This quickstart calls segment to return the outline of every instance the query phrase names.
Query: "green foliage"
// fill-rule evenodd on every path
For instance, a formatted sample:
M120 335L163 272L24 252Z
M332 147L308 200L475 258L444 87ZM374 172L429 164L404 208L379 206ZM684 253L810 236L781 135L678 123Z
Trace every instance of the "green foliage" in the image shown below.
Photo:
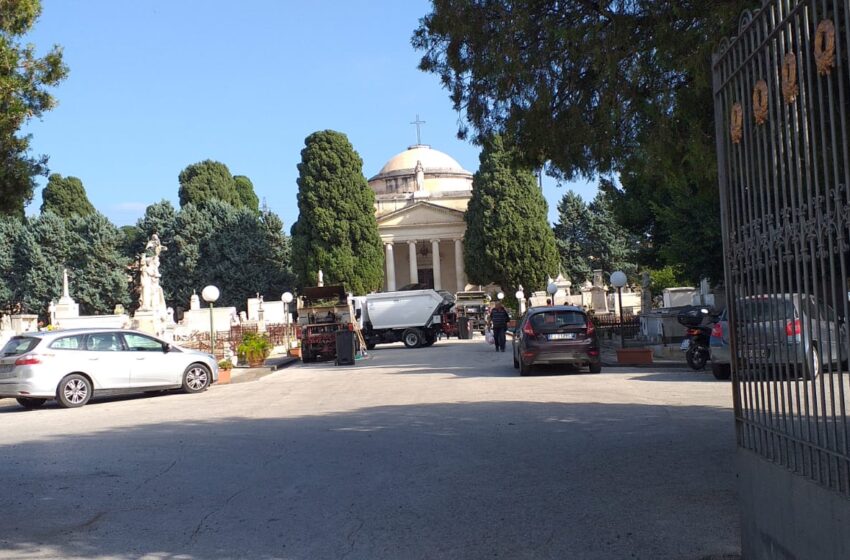
M17 281L16 275L19 271L15 268L15 259L16 247L23 230L23 224L20 220L13 218L0 219L0 309L5 313L13 310L15 302L14 292Z
M298 194L299 217L292 229L293 269L301 286L316 285L318 270L324 271L324 284L344 284L347 290L357 294L363 294L379 289L383 283L383 252L374 211L374 195L362 173L362 160L343 133L327 130L314 133L306 138L299 165Z
M255 333L246 333L242 341L237 348L237 355L240 363L247 362L252 365L260 363L266 359L270 354L273 347L266 335L259 335Z
M624 272L627 276L632 277L636 276L637 268L634 259L637 243L634 237L615 221L611 208L611 203L604 191L600 191L594 199L588 206L590 221L590 233L588 237L589 261L590 268L596 270L600 269L608 273L619 270Z
M85 189L80 179L71 176L63 178L60 174L55 173L50 175L46 186L42 193L43 202L41 208L41 212L50 211L64 218L69 218L73 216L85 216L95 213L95 209L87 197Z
M60 83L67 75L67 68L63 62L61 47L55 46L43 57L36 57L34 45L22 45L20 40L30 31L41 12L40 0L0 1L0 89L0 215L11 215L23 218L24 207L32 198L35 186L34 177L46 174L46 156L33 157L29 154L30 136L19 133L30 119L42 117L43 113L52 109L56 102L46 89Z
M577 286L589 279L592 273L589 257L592 253L590 247L591 219L587 206L579 195L570 190L562 198L558 205L558 220L553 229L563 270L572 283Z
M179 174L178 178L180 186L179 191L180 206L184 207L191 203L197 204L215 199L236 206L241 205L241 199L237 191L236 183L227 166L219 161L206 160L188 166Z
M81 314L111 314L118 303L128 308L130 301L127 268L130 261L121 251L125 239L121 231L117 228L102 214L96 212L86 216L74 216L66 222L69 234L69 255L65 262L73 288L72 296L79 303Z
M255 193L253 184L248 177L240 175L234 177L235 188L241 205L255 212L259 212L259 198Z
M135 256L143 250L144 242L155 232L167 249L162 255L160 268L166 301L174 307L186 307L193 292L199 292L206 285L213 284L220 288L221 296L218 305L244 307L246 299L260 293L275 298L292 286L289 268L289 247L280 218L271 212L258 213L243 207L236 208L216 199L197 204L188 204L178 212L166 201L151 205L137 225L142 234L142 242L131 255Z
M521 285L529 292L545 288L547 276L557 274L559 259L554 235L547 221L547 205L531 170L517 165L512 152L505 149L501 138L496 137L486 143L480 157L480 166L473 179L473 192L465 217L467 227L464 239L464 262L470 282L478 284L498 283L507 293Z
M650 277L650 290L652 294L657 295L662 293L664 289L669 288L682 286L682 273L671 266L668 266L663 268L654 270L648 270Z
M424 53L419 67L440 77L458 111L463 111L478 140L502 133L509 144L517 146L524 161L535 165L550 164L550 171L566 178L619 173L622 189L612 200L617 220L642 239L641 264L681 263L688 277L706 275L716 279L721 275L720 229L711 226L719 221L711 80L711 53L723 36L733 31L743 9L760 6L758 0L731 0L727 2L664 2L657 0L622 2L539 2L535 0L433 0L433 11L422 19L411 42Z

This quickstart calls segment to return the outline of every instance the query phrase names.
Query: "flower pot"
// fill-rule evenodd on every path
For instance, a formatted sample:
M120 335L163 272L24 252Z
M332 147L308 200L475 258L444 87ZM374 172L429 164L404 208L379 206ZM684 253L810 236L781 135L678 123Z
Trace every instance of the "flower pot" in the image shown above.
M226 384L231 384L231 369L220 369L219 372L218 382L217 383L221 385Z
M295 348L290 348L288 352L289 356L293 357L297 357L300 358L301 354L301 348L299 347L293 347Z

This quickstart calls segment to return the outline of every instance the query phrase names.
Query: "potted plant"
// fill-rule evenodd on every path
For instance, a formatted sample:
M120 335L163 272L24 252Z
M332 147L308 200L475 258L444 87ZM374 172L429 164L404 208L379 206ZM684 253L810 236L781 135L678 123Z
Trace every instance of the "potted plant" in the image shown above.
M231 381L231 372L233 365L231 359L224 359L218 363L219 371L218 384L229 384Z
M265 335L261 335L254 333L247 333L237 348L237 354L240 362L247 362L250 367L256 367L261 366L272 350L272 345Z

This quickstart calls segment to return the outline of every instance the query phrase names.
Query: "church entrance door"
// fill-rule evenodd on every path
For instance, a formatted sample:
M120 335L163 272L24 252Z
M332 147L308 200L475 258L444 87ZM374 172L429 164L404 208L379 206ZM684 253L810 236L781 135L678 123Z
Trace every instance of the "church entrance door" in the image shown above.
M433 269L418 269L418 274L419 284L425 288L432 289L434 288L434 276Z

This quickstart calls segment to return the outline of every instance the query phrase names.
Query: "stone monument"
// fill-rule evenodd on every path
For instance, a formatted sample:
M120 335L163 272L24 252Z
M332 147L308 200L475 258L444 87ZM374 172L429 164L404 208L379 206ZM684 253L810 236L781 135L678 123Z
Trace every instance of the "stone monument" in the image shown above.
M158 234L153 233L147 243L144 254L138 255L139 267L139 307L133 318L133 328L161 336L170 325L168 309L165 303L164 294L160 281L161 275L159 270L161 253L168 249L161 244Z

